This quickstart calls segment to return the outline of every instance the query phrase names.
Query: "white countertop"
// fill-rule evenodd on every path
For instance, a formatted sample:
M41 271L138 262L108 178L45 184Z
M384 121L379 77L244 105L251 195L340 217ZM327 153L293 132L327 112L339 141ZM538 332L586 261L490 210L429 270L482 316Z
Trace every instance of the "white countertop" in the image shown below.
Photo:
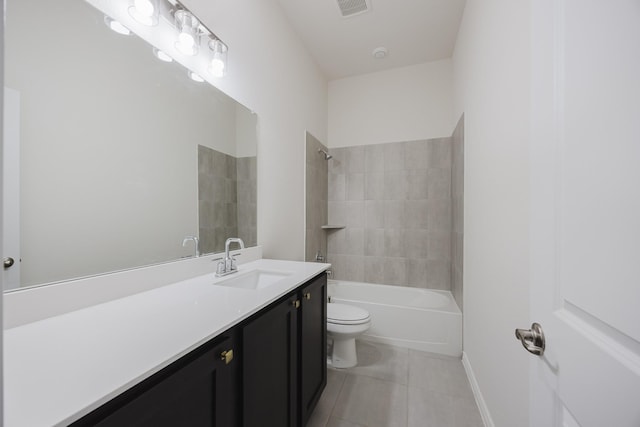
M9 329L4 331L4 406L6 427L63 426L75 421L224 331L237 324L326 269L328 264L267 260L262 259L238 266L241 272L258 268L292 273L279 282L261 290L246 290L214 285L212 283L235 276L216 279L213 273Z

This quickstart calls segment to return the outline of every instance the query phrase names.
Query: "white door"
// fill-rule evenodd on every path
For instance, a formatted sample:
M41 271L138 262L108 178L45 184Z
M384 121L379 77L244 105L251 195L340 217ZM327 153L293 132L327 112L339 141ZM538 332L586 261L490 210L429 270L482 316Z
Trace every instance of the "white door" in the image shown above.
M20 166L20 95L18 91L4 87L3 150L2 154L3 162L3 193L4 197L3 204L3 254L4 258L3 283L5 290L16 288L20 286L20 190L19 186Z
M531 426L640 427L640 0L534 0L532 4L532 54L531 222L531 320L541 324L546 338L546 349L543 357L531 356Z

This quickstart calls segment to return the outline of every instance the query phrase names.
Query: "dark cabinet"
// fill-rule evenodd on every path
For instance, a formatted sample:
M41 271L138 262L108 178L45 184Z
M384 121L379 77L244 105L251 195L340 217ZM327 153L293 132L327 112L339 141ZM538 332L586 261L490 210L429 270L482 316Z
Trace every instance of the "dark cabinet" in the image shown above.
M181 425L195 427L226 427L239 425L239 364L236 357L237 351L234 330L228 332L195 350L73 424L74 427L85 426L115 427L130 426L147 427L177 426Z
M326 275L322 273L274 303L153 375L77 421L71 426L130 427L172 427L176 426L203 427L304 427L326 384Z
M302 426L306 424L326 385L327 377L327 340L326 329L327 321L326 317L327 285L326 275L324 274L302 288L301 301L300 368L300 381L301 385L300 394L301 401L300 406Z
M242 389L243 425L261 427L273 426L284 427L297 427L298 410L295 398L297 389L298 341L298 311L299 299L294 295L275 305L246 324L242 329L243 361L243 385Z
M242 394L243 420L243 427L293 427L304 426L318 401L326 383L326 275L322 273L285 298L250 320L242 329L243 365L243 390Z

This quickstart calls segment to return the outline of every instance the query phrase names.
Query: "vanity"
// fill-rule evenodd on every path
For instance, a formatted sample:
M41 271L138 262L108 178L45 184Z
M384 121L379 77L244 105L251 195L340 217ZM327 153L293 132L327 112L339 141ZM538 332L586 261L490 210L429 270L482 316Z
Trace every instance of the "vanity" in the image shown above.
M7 426L164 426L304 426L326 385L326 264L258 259L241 264L234 275L216 279L210 257L186 261L210 266L211 273L79 309L5 330L5 421Z
M6 204L8 222L3 255L11 260L4 275L4 425L18 427L85 425L118 426L304 426L326 383L326 264L266 260L257 245L258 139L256 114L214 87L211 75L206 82L192 79L206 60L176 52L174 18L187 10L176 0L156 2L167 13L151 28L135 20L128 1L95 0L81 1L9 0L6 5L5 48L5 147L7 164L19 165L5 181L5 193L17 195ZM239 236L247 246L238 260L238 273L215 278L217 260L227 237ZM57 49L42 49L42 40L55 40ZM203 39L199 46L204 55L210 43ZM112 25L117 20L127 31L119 31Z

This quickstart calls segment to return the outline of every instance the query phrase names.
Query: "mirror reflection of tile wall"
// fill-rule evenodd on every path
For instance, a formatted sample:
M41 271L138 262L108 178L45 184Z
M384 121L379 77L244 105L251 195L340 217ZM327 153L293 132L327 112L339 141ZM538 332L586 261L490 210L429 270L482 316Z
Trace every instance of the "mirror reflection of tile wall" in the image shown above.
M246 246L255 246L257 238L256 221L257 204L256 187L256 157L247 157L237 158L207 147L198 145L198 200L200 249L203 254L224 251L225 240L230 237L238 237L242 238Z

